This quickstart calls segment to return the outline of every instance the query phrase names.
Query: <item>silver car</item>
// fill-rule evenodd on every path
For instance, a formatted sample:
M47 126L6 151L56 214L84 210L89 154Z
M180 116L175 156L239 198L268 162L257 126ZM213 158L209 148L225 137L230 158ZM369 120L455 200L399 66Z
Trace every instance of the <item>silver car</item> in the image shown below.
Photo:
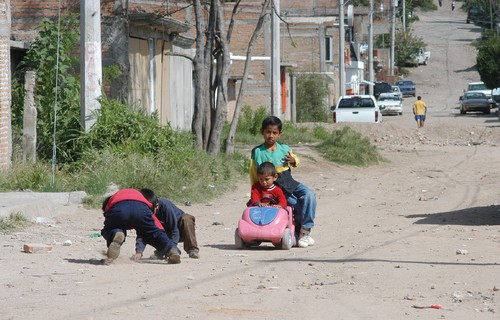
M469 111L481 111L486 114L490 114L490 101L484 93L471 91L466 93L460 97L460 113L465 114Z
M377 100L377 102L381 111L383 115L389 114L402 115L403 113L403 106L402 99L400 98L395 94L381 94Z
M399 87L397 86L392 86L392 92L397 95L400 99L403 99L403 95Z

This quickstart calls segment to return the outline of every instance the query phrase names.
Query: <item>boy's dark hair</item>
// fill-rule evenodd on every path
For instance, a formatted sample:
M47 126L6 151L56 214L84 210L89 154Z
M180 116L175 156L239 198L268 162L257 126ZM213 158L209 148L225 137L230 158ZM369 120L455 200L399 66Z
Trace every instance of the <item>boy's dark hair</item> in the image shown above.
M419 96L418 95L417 100L421 100L421 96Z
M278 117L274 116L269 116L265 118L262 123L261 130L267 129L266 128L271 125L276 126L277 126L280 133L282 130L282 123L280 119Z
M277 174L276 169L273 163L269 162L263 162L257 169L257 174L262 175L270 175L274 176Z
M156 195L153 190L146 188L142 188L144 189L140 189L141 194L150 202L154 205L152 206L155 207L158 203L159 201L157 196Z
M103 201L102 206L102 211L105 212L105 209L111 197L112 196L110 196L106 197Z

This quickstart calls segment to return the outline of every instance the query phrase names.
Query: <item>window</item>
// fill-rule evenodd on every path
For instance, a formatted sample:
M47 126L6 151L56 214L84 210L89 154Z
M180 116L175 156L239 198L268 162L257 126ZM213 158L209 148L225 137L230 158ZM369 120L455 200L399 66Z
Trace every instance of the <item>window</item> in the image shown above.
M327 36L326 38L325 36L325 62L332 62L333 60L333 43L332 38L331 36Z

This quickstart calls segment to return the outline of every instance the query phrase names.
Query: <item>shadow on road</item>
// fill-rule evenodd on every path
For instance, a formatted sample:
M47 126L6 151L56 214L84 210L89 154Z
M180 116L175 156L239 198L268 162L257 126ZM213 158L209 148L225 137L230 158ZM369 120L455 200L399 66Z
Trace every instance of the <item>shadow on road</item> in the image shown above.
M208 244L204 246L214 248L221 250L225 250L236 251L243 253L246 250L266 251L273 250L281 250L279 249L278 249L270 243L262 243L261 245L257 246L253 246L246 248L242 250L236 248L234 244Z
M104 265L102 259L74 259L71 258L67 259L63 259L70 263L81 264L100 265Z
M495 111L493 111L489 114L485 114L484 112L478 111L469 111L465 114L456 113L452 114L455 117L471 117L488 118L492 118L497 119L498 117L498 116Z
M476 70L476 65L474 65L470 67L465 69L458 70L454 70L455 73L466 72L476 71L477 69Z
M500 225L500 206L494 206L468 208L455 211L434 213L430 214L421 214L407 215L406 218L421 218L413 224L423 224L446 225L470 225L474 226L487 225Z
M262 260L260 261L269 262L278 262L299 261L313 263L311 262L332 263L376 263L378 262L394 264L394 263L409 264L441 265L464 266L464 267L471 266L498 266L498 263L494 262L490 263L474 262L467 262L445 261L431 261L409 260L378 259L374 258L373 259L365 258L329 259L300 258L294 258L290 259L284 259Z

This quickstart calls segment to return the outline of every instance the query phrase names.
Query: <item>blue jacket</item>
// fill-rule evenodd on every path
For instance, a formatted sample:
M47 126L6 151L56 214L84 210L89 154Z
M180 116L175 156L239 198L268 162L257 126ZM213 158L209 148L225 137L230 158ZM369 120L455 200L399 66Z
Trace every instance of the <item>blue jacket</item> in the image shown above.
M180 233L178 225L179 219L186 213L183 211L170 201L164 198L159 198L158 209L156 213L156 216L163 226L165 231L167 235L174 243L177 246L180 239ZM135 249L137 253L143 253L146 245L141 238L137 238L136 243Z

